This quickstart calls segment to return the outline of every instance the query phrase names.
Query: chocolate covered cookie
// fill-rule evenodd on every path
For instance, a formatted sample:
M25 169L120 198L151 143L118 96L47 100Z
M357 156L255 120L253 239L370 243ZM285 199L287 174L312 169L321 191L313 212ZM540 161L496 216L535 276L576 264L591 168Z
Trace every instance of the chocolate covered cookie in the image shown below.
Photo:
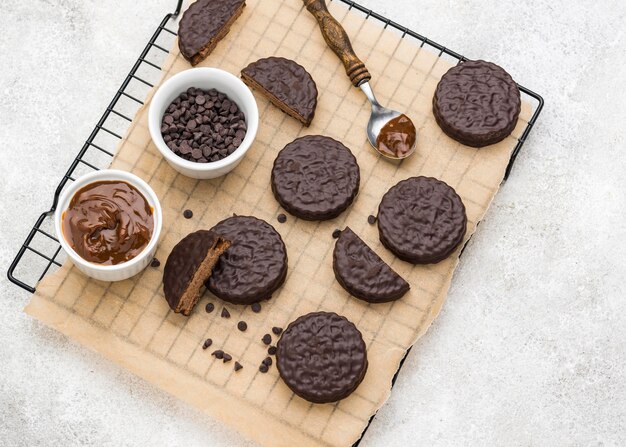
M361 334L354 324L345 318L334 313L314 312L300 317L291 323L283 333L277 344L276 362L279 373L286 385L297 395L313 403L329 403L338 401L347 397L357 388L364 378L368 365L366 347Z
M204 282L210 275L221 254L230 246L230 242L212 231L200 230L188 235L175 245L168 257L164 268L163 279L163 288L165 297L170 307L175 312L189 316L201 295L200 290Z
M383 196L378 213L378 228L381 242L400 259L416 264L436 263L448 257L462 241L466 231L467 219L463 202L454 189L443 182L431 177L413 177L400 182L394 186Z
M345 290L355 297L371 303L382 303L396 300L402 297L410 288L409 284L388 265L360 238L348 227L340 233L341 234L336 243L333 254L333 268L336 278Z
M304 67L291 60L280 57L267 57L250 64L241 71L241 76L244 82L265 96L276 106L289 115L299 120L306 126L310 125L315 113L318 93L314 80Z
M464 62L452 68L443 76L438 85L433 98L433 114L439 126L450 137L468 146L481 147L497 143L511 134L515 127L521 110L520 92L516 84L509 74L500 67L492 63L479 60Z
M316 135L300 137L288 144L281 150L274 162L271 178L272 191L279 204L291 214L306 220L329 220L341 214L353 201L359 190L360 178L360 170L355 158L347 147L332 138Z
M224 38L233 23L242 12L245 5L245 0L198 0L189 6L183 15L179 23L178 42L181 53L192 65L196 65L206 58L212 51L220 40Z
M207 282L207 287L213 294L226 301L236 304L250 304L270 298L275 291L283 284L287 273L287 254L285 245L280 235L269 223L251 216L235 216L223 220L213 227L212 231L222 235L231 241L231 245L224 253L215 267L211 276Z

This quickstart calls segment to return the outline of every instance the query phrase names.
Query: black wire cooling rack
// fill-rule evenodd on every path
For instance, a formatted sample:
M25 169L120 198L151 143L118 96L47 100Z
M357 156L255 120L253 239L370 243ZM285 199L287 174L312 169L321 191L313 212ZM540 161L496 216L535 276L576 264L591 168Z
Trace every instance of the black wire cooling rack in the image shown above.
M19 249L8 270L8 280L31 293L35 292L37 283L52 269L60 267L65 256L54 233L52 218L60 194L68 183L88 172L108 167L113 157L118 144L131 122L134 115L143 104L143 99L159 80L160 76L161 66L167 56L176 36L176 32L169 28L181 11L183 0L177 0L176 9L164 17L111 101L55 190L51 208L40 215ZM420 41L422 47L427 47L438 53L439 57L459 63L469 59L350 0L329 0L341 2L365 15L366 19L373 19L382 22L385 28L390 27L402 33L403 38L410 37ZM533 108L533 114L512 152L505 174L504 181L508 178L515 161L542 110L544 102L540 95L518 84L523 99L530 103ZM406 358L405 354L392 381L392 387ZM352 447L357 447L375 415L373 415L359 440Z

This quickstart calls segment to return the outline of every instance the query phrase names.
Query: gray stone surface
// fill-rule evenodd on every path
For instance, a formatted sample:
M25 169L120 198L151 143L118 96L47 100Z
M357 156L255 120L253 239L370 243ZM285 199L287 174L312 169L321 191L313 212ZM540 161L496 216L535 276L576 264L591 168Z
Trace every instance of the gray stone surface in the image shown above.
M626 255L626 173L625 138L626 68L625 3L617 0L596 2L544 0L530 2L441 0L361 0L364 4L470 57L492 60L507 68L516 80L543 94L547 105L508 182L504 185L465 253L443 312L409 356L391 398L375 420L362 443L369 446L466 445L539 446L626 445ZM163 14L173 7L174 0L122 0L117 2L54 0L1 0L0 11L5 26L0 36L0 123L1 154L0 179L0 265L5 270L32 223L50 203L52 191ZM3 310L0 316L0 445L89 445L248 446L252 444L193 409L25 316L21 311L29 296L3 278L0 282Z

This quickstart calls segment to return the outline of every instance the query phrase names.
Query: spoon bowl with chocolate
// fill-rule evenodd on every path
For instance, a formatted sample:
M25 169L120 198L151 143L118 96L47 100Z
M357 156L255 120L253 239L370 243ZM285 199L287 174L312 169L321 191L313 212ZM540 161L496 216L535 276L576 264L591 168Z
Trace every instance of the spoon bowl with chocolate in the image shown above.
M138 177L127 172L115 170L102 170L87 174L79 178L63 191L55 211L55 227L59 242L76 267L88 276L104 281L118 281L126 279L137 274L147 267L154 257L162 225L162 212L158 198L150 186Z
M367 134L370 144L383 156L391 159L398 160L409 157L415 150L417 139L416 129L410 118L400 112L384 107L378 102L369 83L371 76L364 63L358 58L353 49L348 35L342 26L328 11L325 0L303 0L308 11L315 17L325 40L328 45L343 63L346 73L354 86L360 88L371 103L371 114L367 128Z

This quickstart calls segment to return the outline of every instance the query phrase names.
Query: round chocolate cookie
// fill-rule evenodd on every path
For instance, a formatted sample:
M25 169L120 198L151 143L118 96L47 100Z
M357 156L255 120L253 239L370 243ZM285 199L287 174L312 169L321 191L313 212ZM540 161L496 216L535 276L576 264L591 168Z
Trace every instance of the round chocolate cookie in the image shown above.
M383 196L378 213L378 224L380 240L392 252L401 259L414 264L436 263L448 257L462 241L466 230L467 221L464 204L453 188L443 182L431 177L413 177L397 183Z
M300 317L291 323L283 333L277 344L276 362L279 373L284 382L295 394L313 403L332 403L347 397L355 390L364 378L368 365L366 347L361 334L354 324L345 318L334 313L314 312Z
M345 290L355 297L371 303L380 303L393 301L402 297L410 288L409 284L388 265L360 238L348 227L342 231L335 245L333 256L333 268L336 278Z
M223 253L206 285L211 292L223 300L236 304L243 304L247 305L267 299L283 284L287 273L287 254L285 245L279 233L268 223L255 217L247 216L235 216L225 219L214 226L211 230L231 241L231 246Z
M360 170L355 158L347 147L332 138L316 135L300 137L288 144L280 152L274 162L271 179L272 190L276 199L287 212L306 220L327 220L338 216L351 204L358 192L360 180Z
M436 89L433 99L433 113L438 124L448 136L468 146L481 147L497 143L508 137L515 128L521 108L520 92L516 84L509 74L500 67L492 63L479 60L464 62L450 69L441 79Z

